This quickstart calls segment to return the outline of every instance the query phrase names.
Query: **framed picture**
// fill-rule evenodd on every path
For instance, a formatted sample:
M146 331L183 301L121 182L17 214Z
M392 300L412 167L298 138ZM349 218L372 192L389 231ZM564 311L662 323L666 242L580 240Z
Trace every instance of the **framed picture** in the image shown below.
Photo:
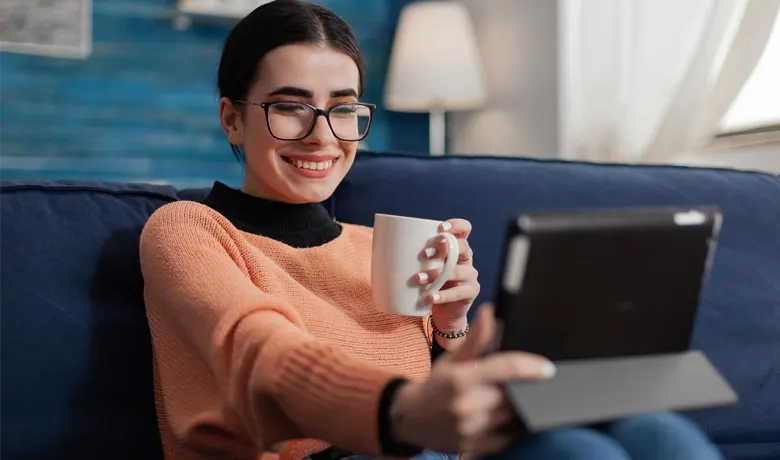
M88 57L92 50L92 0L1 0L0 5L0 51L40 55L55 57L83 59Z
M177 0L177 12L174 16L173 25L178 30L185 30L192 26L195 21L201 22L234 23L244 17L260 5L271 2L273 0Z

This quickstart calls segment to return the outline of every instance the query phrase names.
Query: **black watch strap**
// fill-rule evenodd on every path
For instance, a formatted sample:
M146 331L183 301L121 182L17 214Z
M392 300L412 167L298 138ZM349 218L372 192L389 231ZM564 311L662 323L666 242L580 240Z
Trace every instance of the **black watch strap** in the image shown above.
M393 402L398 391L404 384L408 383L407 379L399 378L390 381L385 387L380 398L378 416L379 437L380 445L383 455L402 457L412 457L422 452L423 449L401 443L394 439L392 423L391 410Z

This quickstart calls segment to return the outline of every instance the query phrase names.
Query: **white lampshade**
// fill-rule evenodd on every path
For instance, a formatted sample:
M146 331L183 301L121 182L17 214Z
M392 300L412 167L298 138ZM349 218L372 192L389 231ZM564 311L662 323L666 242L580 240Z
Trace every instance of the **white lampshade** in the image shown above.
M401 13L392 50L383 104L390 110L410 112L418 112L462 110L475 108L482 104L486 98L485 80L472 24L468 12L463 4L452 1L426 1L407 5Z

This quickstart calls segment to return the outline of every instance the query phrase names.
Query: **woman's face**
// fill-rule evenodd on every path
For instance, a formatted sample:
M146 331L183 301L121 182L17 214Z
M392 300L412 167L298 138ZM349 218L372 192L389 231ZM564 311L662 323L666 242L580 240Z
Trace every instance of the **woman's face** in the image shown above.
M334 134L324 116L318 116L310 134L301 140L279 140L275 137L286 137L292 125L305 118L305 111L295 106L281 105L269 111L269 120L275 136L270 133L265 110L258 105L243 104L243 113L238 111L228 99L224 98L220 101L220 114L223 128L231 144L243 146L246 162L243 192L269 199L292 203L322 202L330 196L352 166L359 142L339 140ZM304 102L320 109L327 109L341 103L357 101L360 78L357 65L349 56L331 47L309 44L293 44L274 49L261 60L256 78L246 97L247 102L260 104L284 101ZM334 111L332 122L337 117Z

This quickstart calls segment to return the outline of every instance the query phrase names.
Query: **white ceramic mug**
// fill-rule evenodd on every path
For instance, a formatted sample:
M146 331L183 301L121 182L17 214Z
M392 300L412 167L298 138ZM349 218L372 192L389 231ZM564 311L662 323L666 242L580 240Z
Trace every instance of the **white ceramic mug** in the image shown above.
M453 234L439 231L440 221L382 214L375 214L374 226L371 271L373 299L378 310L389 313L408 316L426 316L432 307L428 297L439 291L446 282L451 278L459 257L459 247L457 239ZM447 242L448 249L447 258L443 261L439 258L432 259L426 256L425 249L436 245L442 239ZM425 285L419 284L417 276L419 272L442 268L440 276Z

